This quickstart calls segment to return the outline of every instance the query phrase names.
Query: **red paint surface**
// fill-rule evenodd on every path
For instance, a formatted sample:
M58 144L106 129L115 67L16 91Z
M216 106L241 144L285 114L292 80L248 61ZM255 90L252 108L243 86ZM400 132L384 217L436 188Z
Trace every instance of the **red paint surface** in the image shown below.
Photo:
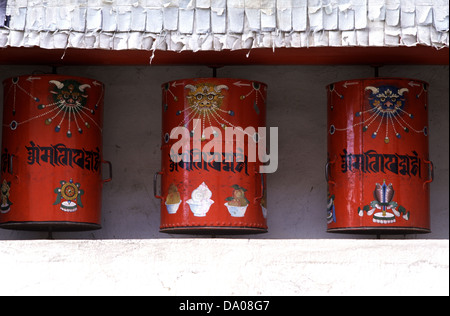
M268 229L264 214L265 198L262 193L265 189L265 176L259 172L260 163L256 152L256 161L249 161L248 137L255 135L251 132L246 135L241 130L252 126L256 132L259 127L265 127L265 115L266 85L258 82L236 79L200 78L173 81L162 85L163 98L162 105L162 158L161 181L161 232L197 232L206 231L214 233L221 232L233 233L264 232ZM179 135L173 139L169 138L173 129L180 126L186 126L190 132L194 130L193 138L189 135L185 142L192 151L191 163L182 162L176 165L170 158L171 147L180 140ZM208 211L202 216L197 215L193 204L193 191L205 184L211 193ZM222 155L222 162L213 162L203 155L201 162L193 162L201 153L197 149L204 149L207 144L219 146L210 151L234 155L232 162L225 162L226 156ZM226 151L225 135L226 129L235 128L237 134L243 136L242 143L235 140L229 143L232 151ZM209 127L216 127L223 139L208 135L201 141L201 132ZM216 108L206 101L208 97L218 102ZM196 129L194 129L195 118L200 119ZM179 200L179 205L166 205L169 199L169 204L173 204ZM243 196L246 200L245 206L237 203L244 201ZM177 191L175 200L173 194L175 186ZM244 162L237 162L238 157L243 158ZM219 91L214 92L214 87L221 87ZM224 205L231 202L237 207ZM234 211L243 212L239 217ZM200 146L194 149L196 140ZM173 214L169 213L169 208L173 208ZM183 149L178 152L188 152ZM168 196L172 191L172 197Z
M84 78L59 75L31 75L12 78L4 80L4 98L2 144L2 184L2 211L0 215L0 224L6 228L30 229L79 230L100 228L101 218L102 166L102 142L103 84L95 80ZM65 84L62 89L57 89L57 83ZM7 197L5 183L9 185Z
M429 200L429 187L432 166L429 161L428 146L428 102L427 98L428 84L419 80L390 78L374 78L370 79L341 81L328 86L328 186L329 190L328 203L328 231L351 232L407 233L430 232ZM383 200L375 195L377 182L380 186L392 184L393 196L386 195L387 199ZM377 107L372 102L379 102L378 111L373 110ZM401 213L398 217L393 209ZM386 209L383 216L383 205Z

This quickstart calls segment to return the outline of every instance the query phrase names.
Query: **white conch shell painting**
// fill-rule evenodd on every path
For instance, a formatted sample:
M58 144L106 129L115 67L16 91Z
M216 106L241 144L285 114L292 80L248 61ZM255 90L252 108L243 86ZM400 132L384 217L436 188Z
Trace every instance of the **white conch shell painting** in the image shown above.
M206 216L206 213L209 211L210 207L214 202L212 199L211 201L212 193L204 182L191 193L191 199L187 200L186 202L189 206L194 216L201 217Z

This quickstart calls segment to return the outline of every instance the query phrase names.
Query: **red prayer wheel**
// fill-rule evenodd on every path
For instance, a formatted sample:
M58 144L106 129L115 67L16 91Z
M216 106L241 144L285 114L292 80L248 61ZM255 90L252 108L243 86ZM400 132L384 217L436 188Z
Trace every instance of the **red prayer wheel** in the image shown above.
M328 185L327 232L336 232L389 234L430 233L429 195L429 184L433 178L433 165L429 159L428 142L428 83L419 80L398 78L371 78L373 79L350 80L333 83L327 86L328 104L328 159L326 170Z
M4 104L3 113L1 170L2 182L0 216L0 227L11 229L57 231L68 231L101 229L101 208L102 184L112 179L102 179L102 163L108 163L111 171L111 163L102 160L102 137L104 84L93 79L53 74L14 77L4 80Z
M260 126L265 128L265 107L267 86L260 82L238 79L201 78L171 81L162 85L162 170L155 174L154 182L155 196L161 199L161 219L160 232L177 233L238 234L267 232L266 209L266 175L260 172L261 162L254 149L261 144ZM158 175L161 175L161 187L157 189Z

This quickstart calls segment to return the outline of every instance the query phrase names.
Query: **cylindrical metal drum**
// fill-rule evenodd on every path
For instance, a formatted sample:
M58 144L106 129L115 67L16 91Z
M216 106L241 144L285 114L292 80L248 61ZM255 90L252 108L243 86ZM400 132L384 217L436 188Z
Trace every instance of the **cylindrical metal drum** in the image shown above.
M3 81L4 91L1 168L2 187L1 194L0 227L12 229L58 231L68 231L97 229L101 227L101 202L102 184L110 179L102 180L102 131L104 90L104 86L100 81L84 78L53 74L12 77Z
M236 79L203 78L172 81L162 85L162 170L155 175L155 196L161 199L161 220L160 231L168 233L183 233L232 234L261 233L267 231L266 214L266 187L265 174L260 173L261 162L256 148L261 145L260 127L265 128L265 119L266 85L259 82ZM161 174L161 188L158 196L157 184L158 174Z
M428 83L413 79L387 78L373 78L369 79L341 81L328 85L328 161L326 167L326 175L328 183L328 197L327 214L328 232L348 232L384 234L407 233L430 233L429 196L429 185L433 177L432 163L429 159L428 144L428 104L427 97Z

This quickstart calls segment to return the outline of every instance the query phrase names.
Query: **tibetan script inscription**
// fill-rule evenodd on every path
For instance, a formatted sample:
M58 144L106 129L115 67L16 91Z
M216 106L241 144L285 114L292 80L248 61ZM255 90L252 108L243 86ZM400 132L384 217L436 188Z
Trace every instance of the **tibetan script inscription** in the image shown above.
M343 154L341 154L341 170L344 174L349 171L354 172L359 171L365 173L376 173L381 172L383 173L390 172L407 176L416 176L421 177L421 161L416 151L412 151L412 155L401 155L396 153L390 154L382 154L378 153L374 150L369 150L361 154L352 154L343 149Z
M80 168L96 172L100 170L100 151L98 147L94 150L90 151L85 149L75 149L66 147L65 145L61 143L45 147L37 145L34 142L30 141L30 146L25 146L28 151L27 163L31 165L36 164L40 165L43 163L49 164L53 166L68 166L73 167L77 166Z

